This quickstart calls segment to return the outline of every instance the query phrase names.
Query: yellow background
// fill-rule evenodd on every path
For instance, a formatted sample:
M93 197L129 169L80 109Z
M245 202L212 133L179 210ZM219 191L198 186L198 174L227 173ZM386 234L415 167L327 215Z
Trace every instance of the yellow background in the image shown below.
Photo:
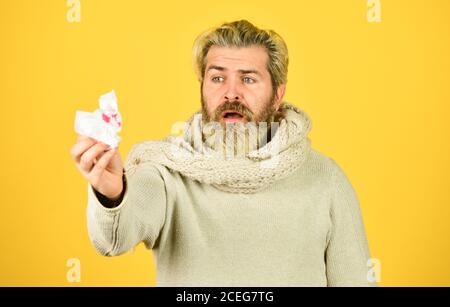
M132 253L113 258L100 257L89 243L86 226L87 183L78 172L68 151L77 139L73 127L76 110L92 111L98 107L98 96L115 88L124 120L120 150L123 160L132 145L143 140L159 138L169 134L172 123L185 119L199 108L199 87L191 66L191 47L195 36L205 29L223 22L245 18L261 27L274 29L285 38L291 52L286 99L304 109L313 119L312 146L336 160L349 176L360 200L372 256L381 260L381 286L450 285L450 198L448 189L450 176L450 93L450 0L382 0L382 23L368 23L366 0L292 1L151 1L81 0L81 23L68 23L66 0L0 0L0 128L1 138L0 285L155 285L154 258L142 244ZM66 260L73 257L81 260L81 284L68 283L66 279Z

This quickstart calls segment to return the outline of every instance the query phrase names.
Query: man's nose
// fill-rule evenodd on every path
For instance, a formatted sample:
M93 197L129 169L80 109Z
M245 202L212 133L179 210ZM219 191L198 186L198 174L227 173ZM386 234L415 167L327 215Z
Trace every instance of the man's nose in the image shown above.
M238 84L235 83L237 82L230 81L232 82L228 82L224 97L227 100L233 101L236 100L241 100L242 97L241 92L241 91Z

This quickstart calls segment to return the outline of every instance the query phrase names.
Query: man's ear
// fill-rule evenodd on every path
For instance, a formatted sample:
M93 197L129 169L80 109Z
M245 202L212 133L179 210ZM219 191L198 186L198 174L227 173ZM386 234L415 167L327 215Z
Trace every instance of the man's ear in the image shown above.
M278 110L285 94L286 84L283 84L279 85L276 92L275 101L275 109Z

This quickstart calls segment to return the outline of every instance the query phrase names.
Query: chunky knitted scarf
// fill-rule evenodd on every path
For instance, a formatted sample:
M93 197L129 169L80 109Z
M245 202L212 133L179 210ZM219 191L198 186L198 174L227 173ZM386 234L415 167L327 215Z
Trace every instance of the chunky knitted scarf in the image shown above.
M234 193L254 193L263 189L278 180L286 177L298 170L306 159L311 147L311 142L307 137L312 125L310 118L305 112L288 103L284 102L278 110L279 124L271 139L262 146L253 150L246 152L244 156L228 159L215 147L204 139L204 128L200 111L194 114L186 124L183 135L177 136L169 136L160 141L146 141L133 146L127 158L125 165L125 173L132 174L140 164L149 163L154 163L165 166L171 171L178 172L184 176L206 184L210 184L223 191Z

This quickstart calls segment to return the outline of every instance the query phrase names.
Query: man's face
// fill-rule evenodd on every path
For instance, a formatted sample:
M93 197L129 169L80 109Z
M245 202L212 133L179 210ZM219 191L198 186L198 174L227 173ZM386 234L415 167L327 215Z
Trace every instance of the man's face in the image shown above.
M229 123L268 122L273 114L278 108L284 95L285 85L281 85L274 94L270 73L267 69L268 55L264 47L255 45L241 48L212 46L207 54L205 74L202 85L202 111L205 122L214 121L219 122L223 125Z

